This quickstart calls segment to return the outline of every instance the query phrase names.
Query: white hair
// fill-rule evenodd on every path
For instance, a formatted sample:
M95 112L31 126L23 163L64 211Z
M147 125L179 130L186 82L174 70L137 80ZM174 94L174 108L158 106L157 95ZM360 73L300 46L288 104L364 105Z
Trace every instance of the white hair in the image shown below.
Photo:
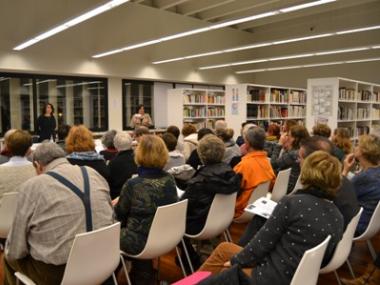
M222 120L217 120L215 123L215 130L219 130L228 128L227 127L227 125L226 121Z
M116 136L115 134L114 140L113 142L115 147L118 151L122 151L131 149L132 147L132 142L133 140L131 136L126 132L117 132Z

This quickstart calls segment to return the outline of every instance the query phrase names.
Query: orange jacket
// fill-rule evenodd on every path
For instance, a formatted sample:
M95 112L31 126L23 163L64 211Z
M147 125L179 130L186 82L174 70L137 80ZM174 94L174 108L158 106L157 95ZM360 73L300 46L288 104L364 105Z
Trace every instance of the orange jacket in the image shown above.
M241 193L238 197L236 202L235 211L235 218L239 217L244 211L245 206L246 207L252 192L255 187L260 184L266 181L270 180L271 184L270 189L273 185L275 180L275 175L269 160L268 160L266 151L253 151L248 153L242 158L241 162L234 167L234 171L242 175L241 186Z

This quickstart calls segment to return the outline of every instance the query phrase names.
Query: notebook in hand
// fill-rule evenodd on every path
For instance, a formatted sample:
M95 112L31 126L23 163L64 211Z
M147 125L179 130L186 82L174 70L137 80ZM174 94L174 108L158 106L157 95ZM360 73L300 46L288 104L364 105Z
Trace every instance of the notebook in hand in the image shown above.
M277 205L277 203L273 201L266 197L261 197L251 204L246 207L245 210L246 211L253 214L258 215L267 219L270 217L274 209Z

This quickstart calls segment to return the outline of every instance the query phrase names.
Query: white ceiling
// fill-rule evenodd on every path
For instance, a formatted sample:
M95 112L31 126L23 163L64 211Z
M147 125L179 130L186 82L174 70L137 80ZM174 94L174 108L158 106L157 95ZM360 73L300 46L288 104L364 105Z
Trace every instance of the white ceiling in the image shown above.
M305 36L372 25L380 25L380 0L341 0L328 4L248 22L233 26L137 49L98 59L92 59L92 55L114 49L197 28L204 27L211 24L262 13L312 1L295 0L134 0L62 32L19 52L12 51L12 48L38 34L103 3L99 0L30 0L26 1L0 0L0 70L52 73L116 76L128 78L152 78L175 81L192 81L220 83L227 81L252 81L256 75L237 76L234 72L239 70L342 60L373 57L380 57L380 49L367 51L309 58L286 60L280 62L262 63L230 67L214 70L198 71L200 66L261 58L376 44L380 44L380 30L332 37L276 46L267 47L158 65L152 65L153 61L230 48L240 45ZM380 63L356 64L361 67L369 66L379 69ZM342 72L348 69L342 66ZM331 67L323 67L322 71Z

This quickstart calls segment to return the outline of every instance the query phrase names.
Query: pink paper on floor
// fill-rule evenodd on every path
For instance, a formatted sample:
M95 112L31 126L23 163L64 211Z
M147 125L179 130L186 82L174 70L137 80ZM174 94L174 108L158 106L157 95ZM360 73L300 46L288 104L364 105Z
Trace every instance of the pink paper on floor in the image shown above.
M189 276L183 279L172 284L173 285L194 285L205 279L211 275L211 272L203 271L199 271L201 272L196 272Z

